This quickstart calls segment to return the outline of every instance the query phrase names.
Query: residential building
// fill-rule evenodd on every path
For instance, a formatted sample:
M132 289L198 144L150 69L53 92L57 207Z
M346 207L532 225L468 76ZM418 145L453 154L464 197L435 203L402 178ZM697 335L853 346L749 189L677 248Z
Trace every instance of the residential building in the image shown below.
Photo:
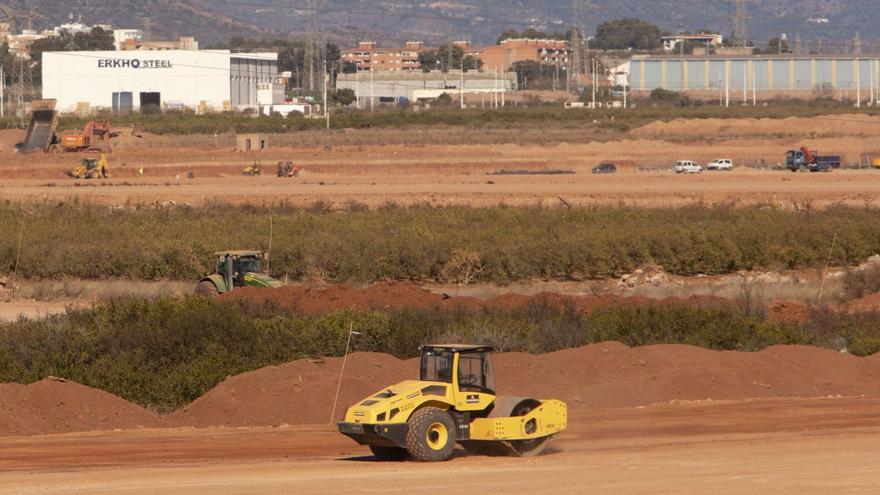
M569 41L562 40L537 39L507 39L496 45L482 49L479 56L484 62L483 71L492 71L505 72L510 70L513 64L518 62L531 61L547 65L567 66L571 52Z
M199 50L199 44L194 37L181 37L177 40L154 40L148 41L136 38L130 38L123 40L120 44L120 50L125 51L153 51L176 50Z
M357 48L344 50L341 57L344 62L356 65L359 71L415 72L421 70L419 55L425 48L424 43L419 41L408 41L402 47L392 48L382 48L375 42L360 42Z
M123 45L127 43L136 45L142 42L143 38L143 31L138 29L113 29L114 42L115 50L122 50Z
M722 46L724 40L722 34L708 33L691 34L681 33L679 34L661 36L661 40L665 51L670 52L677 50L680 44L688 42L703 47L717 47Z

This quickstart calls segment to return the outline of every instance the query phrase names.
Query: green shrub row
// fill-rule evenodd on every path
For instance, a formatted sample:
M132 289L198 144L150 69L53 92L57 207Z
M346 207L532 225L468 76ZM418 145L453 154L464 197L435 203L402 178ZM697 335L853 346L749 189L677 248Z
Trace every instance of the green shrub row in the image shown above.
M349 327L360 333L352 341L352 351L388 352L401 357L417 356L419 345L433 341L447 341L492 344L502 351L545 352L605 341L619 341L631 346L654 344L688 344L711 349L753 351L775 344L801 344L820 345L864 355L880 352L880 314L850 316L833 313L816 314L810 324L800 325L774 322L749 316L726 307L696 307L683 304L610 307L585 315L571 308L560 308L540 300L517 310L494 310L477 312L412 309L390 312L339 312L307 317L266 308L249 308L191 297L183 299L119 299L96 307L38 320L25 320L0 324L0 382L31 383L52 374L102 389L158 411L168 412L192 401L230 375L310 356L341 356L344 352Z
M502 127L560 125L611 126L624 132L654 121L682 118L772 118L803 117L848 113L877 114L876 110L870 109L857 110L845 105L805 105L801 102L780 101L768 107L741 107L721 108L715 105L688 107L653 106L649 103L639 102L637 109L565 110L558 104L545 106L515 107L511 106L503 109L473 109L462 111L457 109L436 107L428 111L385 109L373 112L350 109L333 109L331 124L332 129L363 128L394 128L412 126L431 126ZM111 120L118 126L141 123L145 131L160 134L209 134L233 132L253 132L282 133L325 128L324 119L308 119L300 117L258 116L230 112L199 115L174 112L161 115L98 116ZM71 116L61 118L60 129L81 129L86 119Z
M355 204L347 212L330 212L322 204L309 209L214 206L169 209L157 207L121 211L86 205L58 205L0 206L0 228L8 235L0 236L0 273L9 273L16 267L18 232L23 226L23 240L18 269L18 277L60 277L194 280L212 269L214 251L230 249L268 249L270 216L273 221L270 272L278 278L368 282L389 279L503 283L532 279L575 280L615 277L644 265L660 265L669 272L684 275L729 273L741 270L799 269L825 266L830 252L832 265L856 264L880 251L880 210L847 208L795 212L772 207L735 208L702 206L662 209L627 207L545 208L387 207L372 211Z

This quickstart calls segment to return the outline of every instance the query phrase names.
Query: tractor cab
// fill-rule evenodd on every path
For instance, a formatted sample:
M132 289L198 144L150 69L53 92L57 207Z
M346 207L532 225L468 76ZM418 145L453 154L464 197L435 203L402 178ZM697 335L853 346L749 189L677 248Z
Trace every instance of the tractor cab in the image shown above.
M495 389L495 377L490 355L493 350L490 346L448 345L428 345L421 348L420 380L424 382L438 382L452 385L452 393L455 405L463 410L482 410L494 401Z
M216 273L223 274L230 274L234 286L244 286L244 280L243 279L246 273L262 273L263 259L263 253L254 251L256 252L228 252L216 253L217 257L216 266Z
M207 276L200 280L196 287L196 293L211 297L242 287L269 287L276 288L282 286L281 282L263 273L263 264L265 257L264 253L259 251L228 251L216 253L216 266L215 273Z

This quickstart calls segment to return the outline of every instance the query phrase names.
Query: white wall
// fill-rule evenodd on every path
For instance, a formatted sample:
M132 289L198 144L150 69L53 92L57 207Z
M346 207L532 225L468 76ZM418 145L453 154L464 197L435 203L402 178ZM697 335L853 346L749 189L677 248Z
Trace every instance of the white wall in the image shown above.
M220 110L230 98L230 55L228 51L204 51L171 50L163 51L47 52L43 54L43 98L56 98L59 111L63 113L74 112L77 102L87 102L93 107L112 108L112 96L114 92L132 92L136 111L139 107L139 93L144 92L160 92L162 102L180 102L188 107L196 108L201 101L206 101L208 106Z

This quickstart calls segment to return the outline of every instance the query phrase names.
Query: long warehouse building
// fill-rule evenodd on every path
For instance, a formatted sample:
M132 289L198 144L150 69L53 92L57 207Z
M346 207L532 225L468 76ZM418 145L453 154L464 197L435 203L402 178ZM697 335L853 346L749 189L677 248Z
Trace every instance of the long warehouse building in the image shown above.
M61 113L88 112L94 109L110 109L121 112L136 111L152 106L164 109L187 108L202 111L238 110L279 103L283 98L283 89L277 83L278 69L276 53L233 53L223 50L169 50L165 51L99 51L47 52L43 54L42 74L43 78L43 97L57 99L57 108Z
M782 96L805 97L821 92L828 93L826 96L855 98L858 92L865 100L880 92L880 61L876 56L782 55L738 56L636 56L631 60L630 76L631 90L649 92L657 88L694 93L749 93L756 92L762 97Z

